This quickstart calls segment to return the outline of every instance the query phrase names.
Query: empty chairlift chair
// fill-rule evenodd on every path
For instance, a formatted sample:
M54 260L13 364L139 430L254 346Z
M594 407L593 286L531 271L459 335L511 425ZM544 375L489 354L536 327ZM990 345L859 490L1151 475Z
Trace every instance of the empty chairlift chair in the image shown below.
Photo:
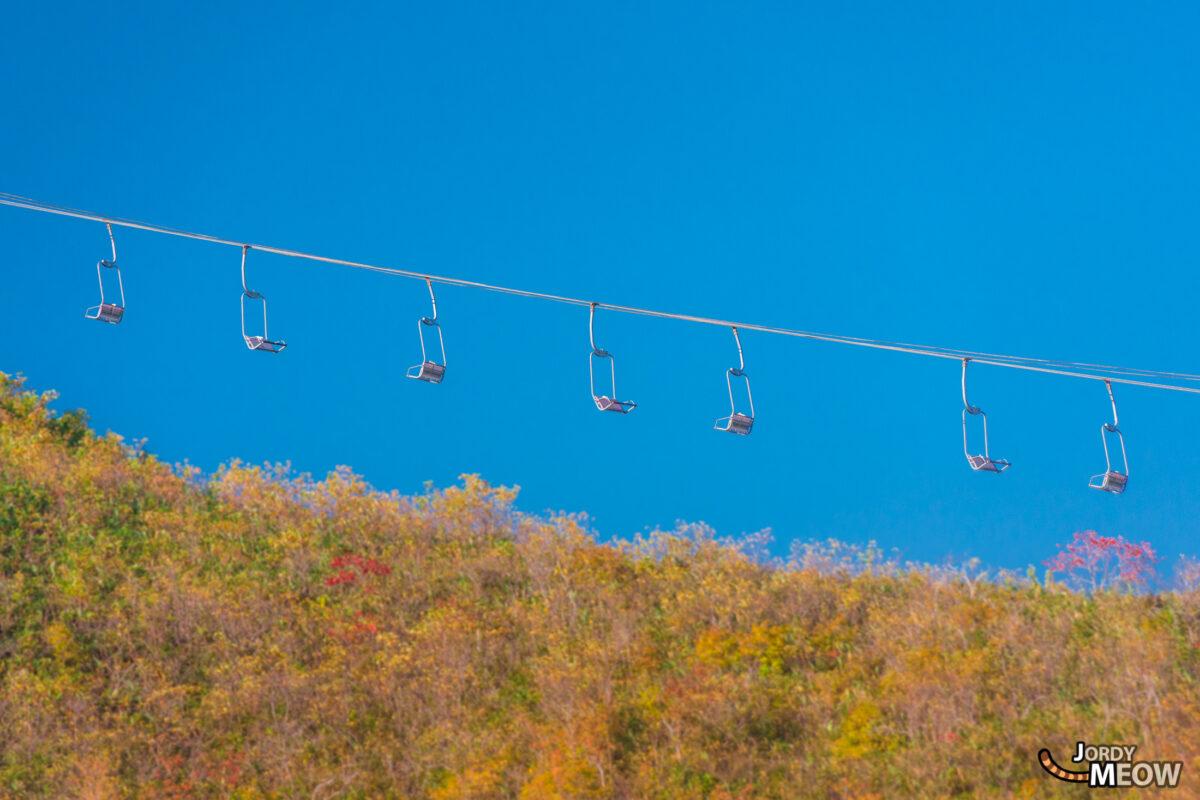
M245 275L246 256L249 246L243 244L243 250L241 268L243 291L241 298L241 310L242 332L245 343L250 350L257 350L266 352L279 353L288 346L284 340L270 340L267 325L267 305L265 297L258 292L248 289ZM263 310L263 335L246 335L245 300L249 299L261 299Z
M623 401L615 399L616 394L615 383L615 360L611 354L606 351L596 347L594 337L594 317L597 304L593 302L590 306L589 333L591 345L591 351L589 355L589 371L592 399L598 410L622 413L627 413L637 406L633 401ZM610 363L611 387L612 397L605 395L597 395L595 386L594 373L595 362L599 359L609 359Z
M123 290L123 282L120 270L117 264L115 241L110 223L106 223L112 247L112 261L103 260L97 261L97 271L101 297L99 305L87 309L85 317L116 325L122 321L125 308L125 300ZM103 273L108 269L115 271L117 279L120 299L120 304L107 302L105 298Z
M714 426L715 430L723 431L743 436L749 435L753 427L755 414L749 378L744 369L744 357L739 335L736 326L732 328L739 355L739 367L726 370L726 377L731 409L730 415L717 420ZM742 377L745 382L750 414L738 413L732 389L732 377Z
M1118 427L1119 422L1110 381L1104 380L1113 410L1114 420L1112 424L1104 423L1101 428L1101 434L1106 460L1106 471L1099 475L1093 476L1089 482L1089 487L1115 494L1122 494L1127 486L1129 471L1123 436ZM1109 433L1115 433L1120 444L1124 471L1113 470L1109 447Z
M999 473L1011 466L1010 461L999 459L992 459L989 454L987 416L981 409L970 404L967 399L966 384L966 374L968 359L964 358L962 362L962 396L964 407L962 414L964 453L972 470ZM967 419L968 415L978 416L982 418L984 449L982 454L971 454L968 446L967 429Z
M422 355L422 363L407 369L406 377L436 384L442 382L446 368L446 357L442 332L437 320L438 312L431 280L427 278L426 280L430 293L433 311L433 317L422 317L419 321L418 326ZM437 331L441 353L441 363L428 358L425 337L425 330L427 326Z

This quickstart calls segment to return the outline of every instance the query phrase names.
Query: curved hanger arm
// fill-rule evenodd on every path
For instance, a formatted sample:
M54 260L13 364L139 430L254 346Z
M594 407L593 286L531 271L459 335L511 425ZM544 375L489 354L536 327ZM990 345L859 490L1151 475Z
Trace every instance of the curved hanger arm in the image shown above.
M594 323L595 313L598 303L592 302L590 305L589 330L589 335L591 347L594 354L599 357L608 357L611 355L608 352L599 348L595 345L594 332Z
M114 236L111 223L105 223L109 234L112 251L112 260L111 265L115 266L117 261L117 255Z
M731 370L732 374L739 376L743 375L745 366L743 349L740 341L740 337L736 326L731 326L731 327L737 348L739 359L739 366L735 370Z
M1104 381L1106 386L1112 407L1114 420L1111 426L1106 425L1105 427L1110 430L1116 430L1119 425L1119 420L1111 383L1108 379Z
M261 296L258 292L249 289L246 282L246 255L250 245L242 245L241 275L241 279L244 293L251 298L260 298Z
M438 313L435 294L432 286L432 282L430 278L426 278L427 287L428 287L431 299L433 313L432 317L423 318L422 321L427 324L436 324L438 316Z
M966 382L967 366L970 359L962 358L962 396L964 408L968 413L975 414L980 413L980 409L970 404L967 398Z

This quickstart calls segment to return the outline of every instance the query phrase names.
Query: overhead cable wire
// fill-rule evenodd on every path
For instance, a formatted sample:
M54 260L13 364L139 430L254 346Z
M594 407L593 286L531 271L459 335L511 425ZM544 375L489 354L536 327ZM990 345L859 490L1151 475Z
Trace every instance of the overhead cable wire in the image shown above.
M1007 368L1172 391L1200 394L1200 389L1157 381L1200 381L1200 375L1000 354L938 346L922 345L870 338L821 333L594 301L428 273L381 266L324 256L268 245L257 244L87 211L43 202L7 193L0 193L0 204L35 211L241 248L246 248L287 257L354 268L400 277L582 307L594 307L621 313L690 322L867 348L956 360L968 359L977 363Z

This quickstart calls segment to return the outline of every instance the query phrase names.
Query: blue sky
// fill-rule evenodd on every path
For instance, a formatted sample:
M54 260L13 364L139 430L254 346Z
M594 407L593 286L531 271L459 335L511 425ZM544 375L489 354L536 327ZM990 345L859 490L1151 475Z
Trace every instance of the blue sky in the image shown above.
M64 4L13 4L4 11L0 191L264 244L592 299L813 330L1026 355L1196 372L1196 265L1200 257L1196 11L1186 3L1123 11L1114 4L688 4L288 4ZM212 469L225 460L286 461L317 474L347 463L378 487L412 493L472 471L495 483L522 485L522 509L588 511L601 535L626 535L681 519L708 522L724 535L770 527L783 547L796 538L872 539L925 561L969 554L1003 567L1039 562L1080 528L1151 541L1164 555L1196 552L1200 435L1196 396L1116 387L1131 460L1130 490L1119 498L1085 488L1104 463L1097 430L1110 412L1101 383L982 367L972 369L972 400L990 413L993 453L1015 462L1004 476L971 473L961 452L957 363L748 333L743 337L759 418L748 440L710 430L728 408L723 373L736 357L728 330L600 313L598 343L616 355L622 392L640 404L628 417L596 412L587 394L587 311L450 287L438 292L450 367L440 387L403 378L420 357L415 324L429 304L423 284L251 252L249 283L270 298L271 330L292 345L280 356L246 351L239 334L238 250L133 231L117 231L129 311L119 327L82 318L96 299L94 264L109 248L103 225L0 208L8 300L0 337L0 368L62 393L59 407L86 407L98 428L146 438L153 453Z

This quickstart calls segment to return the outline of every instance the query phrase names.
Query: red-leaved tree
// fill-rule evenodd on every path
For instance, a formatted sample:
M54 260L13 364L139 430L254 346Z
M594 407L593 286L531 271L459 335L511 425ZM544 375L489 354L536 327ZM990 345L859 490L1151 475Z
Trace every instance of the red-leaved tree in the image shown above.
M1155 572L1155 565L1159 558L1148 542L1135 543L1125 540L1123 536L1107 537L1090 530L1074 533L1074 541L1063 547L1059 544L1060 551L1053 559L1044 562L1052 572L1065 574L1067 584L1073 587L1092 591L1125 588L1131 590L1145 587Z

